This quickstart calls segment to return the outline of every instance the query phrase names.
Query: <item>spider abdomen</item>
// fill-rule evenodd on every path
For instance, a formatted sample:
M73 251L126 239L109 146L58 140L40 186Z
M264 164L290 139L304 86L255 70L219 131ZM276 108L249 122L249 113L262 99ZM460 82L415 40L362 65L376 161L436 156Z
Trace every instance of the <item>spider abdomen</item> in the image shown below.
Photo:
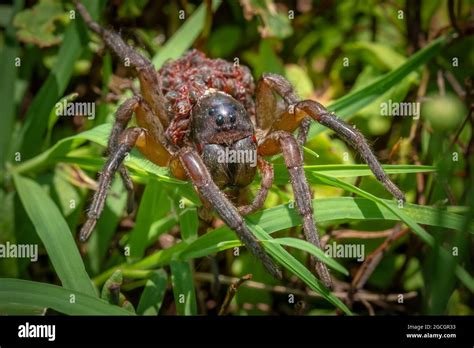
M211 59L206 57L202 52L195 50L191 50L180 58L164 65L159 71L162 81L162 91L168 103L168 110L174 125L179 128L187 123L182 121L189 119L191 111L196 103L209 89L213 89L224 92L230 95L242 104L250 115L253 117L255 110L254 102L252 97L255 91L255 86L253 78L249 69L245 66L236 64L220 59ZM186 132L182 129L172 130L174 143L180 143Z

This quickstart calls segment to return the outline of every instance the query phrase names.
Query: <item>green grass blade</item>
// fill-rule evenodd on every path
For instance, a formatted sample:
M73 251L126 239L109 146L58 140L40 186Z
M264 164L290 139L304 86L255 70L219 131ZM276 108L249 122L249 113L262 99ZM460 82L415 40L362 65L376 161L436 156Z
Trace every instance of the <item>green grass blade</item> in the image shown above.
M431 235L424 229L409 215L405 213L405 207L399 208L393 205L389 204L385 201L353 185L344 182L336 178L332 178L319 173L312 173L328 185L335 186L342 188L383 205L410 227L413 232L427 244L431 247L433 247L435 243L433 236ZM461 282L467 287L471 289L474 283L474 279L470 277L468 272L466 271L458 264L456 267L456 274ZM449 255L447 249L442 249L438 252L444 257L450 258L453 255ZM439 216L437 216L437 221L439 224Z
M171 261L170 265L171 271L171 278L176 308L178 315L197 315L197 304L193 277L190 263L186 261Z
M188 50L204 28L206 16L206 3L202 3L190 17L168 41L152 60L152 62L157 69L159 69L167 59L178 59L186 50ZM212 0L212 8L214 12L221 4L221 0Z
M18 42L15 37L16 31L12 24L15 14L19 12L23 6L24 1L20 0L16 0L11 13L8 25L5 31L4 44L1 51L0 58L0 104L2 108L2 113L0 131L0 172L3 171L5 163L7 159L11 144L11 138L15 116L15 104L14 99L15 83L17 76L18 68L15 64L15 59L17 56Z
M182 211L179 216L180 230L182 238L187 242L191 242L197 238L198 226L199 224L197 211L195 207L187 208Z
M305 240L293 238L286 237L284 238L279 238L268 240L261 241L264 243L275 243L299 249L307 252L313 255L321 261L333 269L345 275L349 275L348 270L331 258L326 255L323 251Z
M24 207L47 251L50 260L54 268L64 287L81 292L90 296L97 296L96 291L85 269L83 262L68 226L58 208L51 199L37 183L32 180L14 174L15 186Z
M167 199L162 186L157 180L150 178L148 181L141 200L137 216L136 223L132 231L131 231L128 245L130 252L130 259L137 259L143 256L145 250L148 245L150 229L154 222L160 220L169 209L169 204L167 205Z
M183 242L177 244L167 249L159 251L132 265L123 264L116 267L136 269L149 269L166 265L177 255L183 260L202 257L225 250L241 244L235 234L225 225L201 236L190 244ZM399 217L382 204L363 198L341 197L314 199L313 203L315 219L318 223L380 220L391 221L401 221ZM287 205L279 205L246 217L246 221L257 224L268 233L272 233L285 229L301 225L301 219L297 211ZM420 224L434 226L439 226L448 229L454 229L462 231L464 227L464 221L463 216L430 207L411 204L405 204L404 213ZM94 282L98 285L103 283L115 268L113 268L94 278ZM384 200L389 205L396 206L396 202ZM443 218L440 225L438 214L442 214ZM470 225L470 231L474 230L474 226Z
M344 119L354 114L368 105L379 97L391 88L395 86L413 71L427 62L441 51L447 39L443 36L432 42L414 54L402 65L379 78L365 87L352 92L328 105L328 109L334 112L340 117ZM311 139L322 127L313 122L308 135L308 139Z
M84 24L81 20L73 20L66 30L57 58L56 63L53 68L44 84L36 95L25 116L25 122L16 143L16 147L21 149L22 158L27 159L35 155L41 147L42 142L44 138L48 124L48 119L51 111L54 107L56 102L61 98L67 87L73 71L74 64L81 54L88 41L87 34ZM101 2L83 1L93 18L97 18L99 11L98 7Z
M98 298L78 291L49 284L16 279L4 278L0 280L0 307L13 305L15 304L17 308L23 306L29 308L38 306L53 309L61 313L71 315L131 315L130 312L117 306L113 306Z
M314 276L310 271L280 245L276 243L265 243L265 249L275 260L293 273L306 283L311 289L319 293L328 301L348 315L351 315L352 313L343 302L336 297L318 280ZM247 223L248 226L258 239L267 241L273 238L257 224Z
M151 273L146 283L137 308L137 314L142 315L158 315L163 301L167 286L168 276L165 270L160 269Z

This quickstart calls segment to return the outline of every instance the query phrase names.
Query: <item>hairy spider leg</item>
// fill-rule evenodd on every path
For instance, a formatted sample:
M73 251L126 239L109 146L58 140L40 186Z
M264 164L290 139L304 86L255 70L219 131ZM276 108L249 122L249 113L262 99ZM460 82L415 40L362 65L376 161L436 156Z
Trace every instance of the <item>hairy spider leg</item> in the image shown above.
M297 208L303 223L303 230L306 240L321 250L321 245L317 228L314 221L311 191L306 178L303 167L303 160L299 144L292 134L284 131L275 131L268 136L277 141L282 152L289 175ZM311 254L310 262L325 285L329 288L333 287L331 276L325 264L319 261Z
M115 150L109 157L104 166L103 170L100 175L97 191L95 193L91 204L87 213L88 218L86 222L82 227L78 238L83 242L87 240L95 227L96 223L102 212L104 207L108 189L113 179L115 173L119 168L127 155L134 146L138 138L145 133L144 129L136 127L125 129L121 135Z
M262 78L257 82L256 101L256 121L257 125L261 131L256 133L261 135L258 140L258 151L261 156L267 156L276 154L282 152L290 177L298 212L302 218L303 224L303 230L306 240L321 249L317 228L314 222L311 193L304 174L302 152L297 141L290 132L294 131L306 116L303 112L291 115L292 119L290 121L286 115L286 111L287 107L278 102L275 96L271 85L267 84ZM325 264L319 262L312 256L310 256L310 262L312 267L327 287L332 287L332 281L328 270ZM286 93L291 93L293 89L289 89Z
M198 153L193 148L182 148L179 153L179 159L196 189L205 200L209 202L225 223L237 234L239 238L252 254L258 258L275 278L282 279L282 275L281 271L275 264L271 258L267 255L257 239L247 227L242 216L239 213L237 209L224 195L213 181L207 168Z
M108 47L115 53L125 66L133 67L137 72L140 83L141 94L165 128L169 125L170 119L167 111L167 101L162 92L160 76L150 61L132 48L116 33L102 27L96 22L92 18L84 6L78 1L74 1L77 9L80 13L84 21L89 28L99 35Z
M122 135L131 119L134 111L140 102L140 98L135 96L125 101L117 110L114 123L109 138L107 148L107 155L110 155L116 152L119 145L120 136ZM134 194L132 181L126 169L121 163L118 170L119 172L127 192L127 211L129 214L133 211L134 205Z
M283 98L290 108L279 120L282 125L284 124L291 129L284 129L290 131L298 127L298 124L308 115L316 121L334 131L339 136L356 150L362 157L376 177L395 198L400 201L405 201L405 197L403 193L390 179L384 171L381 165L373 153L364 136L357 130L330 112L318 102L310 100L306 100L300 101L294 92L290 83L283 77L279 75L266 73L262 77L263 83L272 89Z
M259 170L261 174L261 180L259 189L256 194L253 201L247 205L241 206L238 208L239 212L243 215L247 215L252 213L262 208L268 194L269 189L272 187L274 176L274 172L272 164L263 159L264 158L258 155L257 161L257 165Z

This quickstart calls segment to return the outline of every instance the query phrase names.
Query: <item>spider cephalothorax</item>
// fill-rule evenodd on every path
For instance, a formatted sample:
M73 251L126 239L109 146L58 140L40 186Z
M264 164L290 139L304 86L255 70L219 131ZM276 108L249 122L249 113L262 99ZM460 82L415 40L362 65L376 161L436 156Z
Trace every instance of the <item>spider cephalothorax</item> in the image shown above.
M214 90L208 90L208 92L200 98L192 109L191 136L205 164L210 170L211 176L219 188L234 187L246 187L252 182L256 172L256 163L251 161L252 157L256 159L257 148L254 127L245 108L242 104L226 93Z
M361 133L328 111L320 104L311 100L299 100L289 82L282 76L269 73L263 74L256 86L248 68L218 59L210 59L194 49L178 60L167 63L158 73L149 61L126 44L118 34L104 29L94 22L82 4L77 3L77 7L88 26L102 37L107 46L123 61L129 63L136 70L140 83L141 94L127 100L118 108L108 145L109 157L100 176L98 189L88 212L88 218L80 233L80 238L83 242L89 237L103 209L107 191L115 172L119 172L129 193L129 203L133 202L133 185L122 162L131 148L136 147L151 161L161 166L168 166L175 177L191 181L204 203L213 208L226 224L237 234L240 239L276 278L282 279L281 272L246 225L242 216L262 207L273 180L273 166L263 158L282 152L289 175L306 240L320 248L318 232L314 221L311 192L304 173L301 147L304 143L311 119L334 131L359 152L379 181L399 200L404 200L404 195L385 173ZM251 204L236 207L221 190L225 188L244 188L253 181L257 169L261 174L261 185ZM332 283L330 275L325 265L310 256L311 265L328 288ZM134 113L139 127L126 128ZM291 133L299 128L298 141ZM281 96L282 102L275 95Z

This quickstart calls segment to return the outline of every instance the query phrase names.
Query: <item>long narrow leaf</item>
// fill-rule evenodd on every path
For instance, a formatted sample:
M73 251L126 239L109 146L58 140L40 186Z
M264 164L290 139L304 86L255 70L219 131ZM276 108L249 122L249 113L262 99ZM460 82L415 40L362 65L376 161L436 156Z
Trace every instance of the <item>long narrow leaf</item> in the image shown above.
M90 296L97 296L96 291L85 269L83 262L68 226L58 208L51 199L37 183L30 179L24 178L18 175L14 175L15 186L25 209L46 249L50 260L64 287L81 292Z
M17 308L23 306L26 308L38 307L51 308L61 313L72 315L131 315L132 313L117 306L113 306L98 298L78 291L49 284L16 279L4 278L0 280L0 307L15 305Z

